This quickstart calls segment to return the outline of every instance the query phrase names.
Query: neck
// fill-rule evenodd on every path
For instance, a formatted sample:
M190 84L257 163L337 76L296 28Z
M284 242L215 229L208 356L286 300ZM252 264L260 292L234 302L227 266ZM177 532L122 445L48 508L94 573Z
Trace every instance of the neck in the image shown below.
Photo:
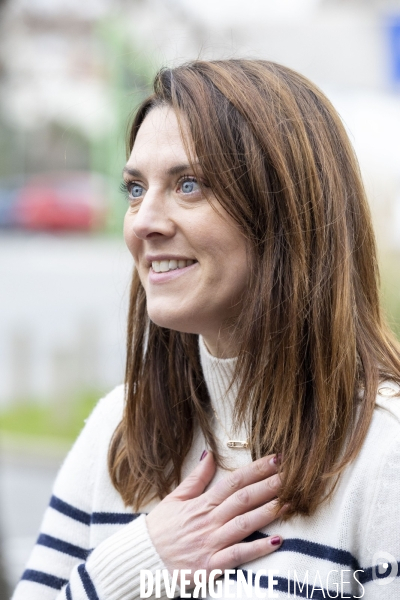
M221 359L232 359L237 357L237 348L233 338L232 332L229 331L225 331L224 334L218 331L217 335L207 335L201 336L207 350L212 356Z

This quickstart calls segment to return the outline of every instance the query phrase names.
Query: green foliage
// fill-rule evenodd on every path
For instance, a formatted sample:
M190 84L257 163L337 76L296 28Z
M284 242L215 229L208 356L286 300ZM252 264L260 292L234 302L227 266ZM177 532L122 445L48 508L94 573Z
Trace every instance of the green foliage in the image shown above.
M45 438L49 440L70 442L74 440L82 429L84 422L101 396L99 392L86 391L71 398L70 402L62 404L31 401L24 401L16 402L0 411L0 432L40 438Z
M400 255L396 254L392 254L384 257L381 266L381 281L382 279L381 292L382 302L385 316L389 325L399 340L400 340Z

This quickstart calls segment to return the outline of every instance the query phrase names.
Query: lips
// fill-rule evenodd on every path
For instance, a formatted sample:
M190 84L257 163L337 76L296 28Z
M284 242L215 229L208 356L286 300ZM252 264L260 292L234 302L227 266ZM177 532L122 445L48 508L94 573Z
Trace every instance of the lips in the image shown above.
M160 285L179 279L198 267L198 261L193 259L184 259L180 258L174 259L164 259L157 261L153 260L149 261L148 280L150 284Z

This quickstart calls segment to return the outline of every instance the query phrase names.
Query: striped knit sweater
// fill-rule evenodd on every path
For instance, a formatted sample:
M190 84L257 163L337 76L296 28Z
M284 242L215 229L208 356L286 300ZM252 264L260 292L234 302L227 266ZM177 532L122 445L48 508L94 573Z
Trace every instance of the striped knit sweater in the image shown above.
M330 502L324 504L310 518L296 517L284 523L275 523L265 530L254 532L252 539L271 533L283 535L284 542L277 552L240 567L241 573L228 574L230 597L240 597L237 580L244 574L267 597L268 574L273 581L276 597L343 598L363 597L369 600L400 600L400 397L390 397L390 389L397 392L397 386L389 382L381 385L377 398L377 406L367 438L357 458L344 472ZM99 402L60 470L38 539L21 580L11 600L132 600L140 597L140 569L155 571L163 569L164 565L148 534L145 516L158 502L149 503L136 514L126 507L110 480L107 467L107 452L111 436L121 418L123 407L123 389L121 385ZM244 465L251 461L248 451L225 448L226 432L233 432L232 411L235 398L235 389L226 394L235 359L220 360L210 356L200 339L200 352L203 371L213 405L220 419L214 422L215 433L227 462L232 468ZM196 466L205 447L204 436L198 431L184 466L184 477ZM227 474L218 469L213 483ZM166 594L163 584L160 593Z

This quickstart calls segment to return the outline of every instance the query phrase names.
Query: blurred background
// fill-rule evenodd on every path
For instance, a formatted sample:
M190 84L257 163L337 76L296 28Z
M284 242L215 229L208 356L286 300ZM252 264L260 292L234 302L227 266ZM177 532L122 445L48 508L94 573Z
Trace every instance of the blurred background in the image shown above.
M5 600L20 575L35 538L57 468L97 398L123 379L126 310L132 263L122 240L121 229L126 200L118 189L125 157L125 134L130 114L149 91L149 83L157 68L195 58L259 57L280 62L305 74L324 90L342 116L358 155L372 209L379 246L384 306L393 330L400 336L400 23L400 0L201 0L0 0L0 562L0 600Z

